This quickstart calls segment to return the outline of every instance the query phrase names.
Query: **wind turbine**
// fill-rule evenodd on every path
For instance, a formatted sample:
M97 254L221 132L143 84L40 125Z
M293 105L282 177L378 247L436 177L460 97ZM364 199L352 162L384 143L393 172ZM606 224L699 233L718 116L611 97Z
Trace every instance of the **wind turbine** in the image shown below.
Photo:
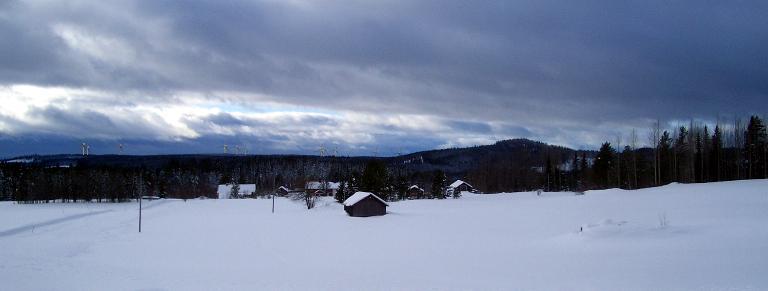
M320 149L319 147L319 151L320 157L324 157L326 153L326 151L325 146L321 144Z

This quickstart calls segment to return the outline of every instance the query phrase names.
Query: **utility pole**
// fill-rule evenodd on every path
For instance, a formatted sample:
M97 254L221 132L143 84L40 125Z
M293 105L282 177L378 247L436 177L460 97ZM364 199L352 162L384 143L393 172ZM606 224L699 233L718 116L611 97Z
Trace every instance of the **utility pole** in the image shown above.
M621 147L622 137L623 136L619 133L617 136L617 160L616 158L617 164L617 187L621 189L621 163L622 155L623 151Z
M143 173L139 175L138 187L139 191L138 195L139 195L139 224L138 228L140 234L141 233L142 221L142 202L144 194L144 188Z

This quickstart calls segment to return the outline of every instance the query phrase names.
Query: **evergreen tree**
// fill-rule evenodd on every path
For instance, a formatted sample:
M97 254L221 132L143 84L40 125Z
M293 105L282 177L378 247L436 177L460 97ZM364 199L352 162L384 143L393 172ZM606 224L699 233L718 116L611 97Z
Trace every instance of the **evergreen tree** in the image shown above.
M586 156L586 152L582 152L581 156L579 169L580 171L580 181L578 181L579 185L577 186L578 190L578 191L582 191L586 190L587 185L586 185L589 178L588 174L589 172L589 164Z
M595 160L593 169L595 177L596 183L603 188L610 187L611 183L611 170L613 166L615 157L615 151L609 142L604 142L599 151Z
M548 192L552 190L552 186L554 182L554 175L552 163L550 155L547 155L546 163L545 165L544 186L544 190Z
M722 181L723 163L723 138L722 131L719 125L716 125L712 138L711 144L710 159L710 163L712 169L714 181Z
M668 131L664 131L661 136L658 144L659 148L659 181L661 185L665 184L670 183L673 177L673 171L674 165L673 158L674 154L671 148L672 139L671 138Z
M407 195L408 187L408 182L405 176L401 175L397 177L396 184L396 191L398 195L400 200L405 200Z
M690 181L688 164L689 162L688 158L690 149L690 146L688 142L688 131L683 125L679 129L677 138L674 145L675 153L675 161L674 165L675 175L675 181L680 182L686 182Z
M751 116L747 127L745 139L745 147L747 162L748 178L753 179L766 177L766 142L766 127L758 116Z
M353 171L349 181L347 192L348 196L350 196L355 193L361 190L361 183L362 177L361 173L357 171Z
M0 201L7 201L11 200L9 196L8 185L3 169L0 169ZM0 164L1 167L3 165L1 164Z
M705 124L702 144L701 162L702 172L704 177L703 182L713 181L712 168L712 164L710 160L710 155L712 142L708 127Z
M574 154L572 164L572 174L571 181L569 185L570 190L573 191L579 191L580 177L579 161L578 152L574 150Z
M387 192L387 188L388 174L384 162L377 160L373 160L368 162L362 176L361 183L361 190L367 192L373 193L385 200L389 200L389 196Z
M339 187L336 192L335 197L334 197L337 202L341 203L345 201L347 197L346 194L347 189L346 184L347 184L346 181L344 181L342 180L339 185Z
M231 185L229 198L232 199L234 199L239 198L239 194L240 188L239 183L233 181Z
M445 199L445 193L444 191L447 178L445 174L442 170L435 170L433 175L433 179L431 193L434 198L441 199Z
M695 158L695 162L694 167L695 171L695 176L694 178L695 182L703 182L704 180L703 172L704 172L703 162L704 158L703 159L704 145L702 135L697 131L694 138Z

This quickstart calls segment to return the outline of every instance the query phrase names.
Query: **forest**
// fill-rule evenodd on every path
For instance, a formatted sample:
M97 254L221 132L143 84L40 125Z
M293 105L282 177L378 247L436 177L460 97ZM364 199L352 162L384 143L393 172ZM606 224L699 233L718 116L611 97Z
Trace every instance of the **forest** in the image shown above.
M272 156L244 155L124 156L33 156L0 161L0 200L12 200L20 203L123 202L149 195L169 198L190 199L204 197L215 198L218 184L257 184L257 197L271 195L280 186L301 190L307 181L334 181L342 184L337 199L342 200L356 191L370 191L389 201L407 198L405 193L410 185L417 185L426 191L423 198L445 198L442 191L452 180L463 179L483 193L511 192L536 190L551 191L581 191L610 188L636 189L673 183L700 183L732 180L768 178L768 146L765 123L759 116L752 116L747 120L736 118L731 122L718 122L713 125L692 121L665 129L658 120L642 134L632 129L625 141L621 135L604 142L598 151L576 150L523 139L503 140L492 145L434 150L393 157L356 157L277 155Z

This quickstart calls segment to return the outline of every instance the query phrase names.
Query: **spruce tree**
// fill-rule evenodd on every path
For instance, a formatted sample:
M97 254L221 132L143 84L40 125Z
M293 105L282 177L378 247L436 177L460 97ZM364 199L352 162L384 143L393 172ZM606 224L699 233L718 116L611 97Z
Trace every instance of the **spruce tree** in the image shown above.
M611 183L610 182L611 178L610 176L611 170L613 166L615 157L615 151L609 142L602 143L602 145L598 153L594 163L593 169L596 183L603 188L610 187Z
M722 181L723 153L723 138L722 131L719 125L716 125L712 138L710 156L711 156L710 163L713 170L713 175L714 181Z
M434 198L440 199L444 199L445 197L444 187L447 179L445 173L441 170L435 170L433 174L433 181L432 186L431 193Z
M240 188L239 184L237 182L233 182L231 185L229 196L230 199L234 199L239 198L239 194Z
M674 169L676 174L674 178L678 182L685 182L689 181L689 169L688 165L689 161L688 158L690 149L690 145L688 142L688 131L683 125L679 129L677 138L674 145L675 153L675 162Z
M387 190L388 174L384 162L377 160L373 160L368 162L362 176L361 183L361 190L364 191L373 193L385 200L389 200Z
M334 198L340 203L344 202L346 199L346 192L347 190L346 183L347 182L342 180L339 185L339 187L336 192Z
M766 127L758 116L751 116L747 127L745 139L745 149L747 157L748 169L748 178L752 179L757 178L765 177L766 167L765 155L767 138L766 133Z

